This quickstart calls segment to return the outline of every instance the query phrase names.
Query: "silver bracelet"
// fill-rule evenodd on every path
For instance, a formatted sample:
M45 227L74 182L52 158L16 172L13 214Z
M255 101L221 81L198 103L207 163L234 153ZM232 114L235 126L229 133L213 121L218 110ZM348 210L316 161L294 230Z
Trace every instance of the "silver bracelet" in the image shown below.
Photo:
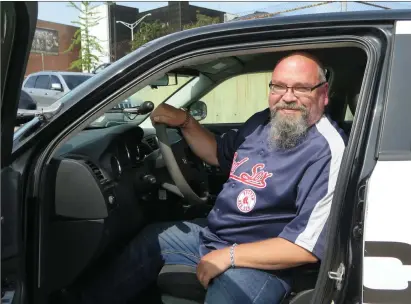
M238 245L235 243L231 246L230 251L230 256L231 264L231 268L235 268L234 253L234 248Z

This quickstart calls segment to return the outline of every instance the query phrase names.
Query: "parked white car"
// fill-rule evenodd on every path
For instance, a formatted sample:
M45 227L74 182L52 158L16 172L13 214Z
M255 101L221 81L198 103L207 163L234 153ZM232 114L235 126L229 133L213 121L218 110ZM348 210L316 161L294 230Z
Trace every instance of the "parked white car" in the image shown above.
M49 106L57 100L82 83L95 75L92 74L76 72L54 71L44 71L31 74L24 80L22 89L30 95L37 104L38 108L41 108Z

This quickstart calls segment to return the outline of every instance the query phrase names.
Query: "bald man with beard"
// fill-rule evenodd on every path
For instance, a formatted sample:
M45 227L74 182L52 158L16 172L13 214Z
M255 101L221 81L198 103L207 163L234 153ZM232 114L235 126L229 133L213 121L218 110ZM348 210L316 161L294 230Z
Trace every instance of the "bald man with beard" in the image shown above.
M188 265L196 268L198 280L206 290L206 303L279 303L291 290L290 270L301 265L320 262L324 257L326 246L326 229L338 173L346 143L346 138L342 130L323 112L329 101L327 80L320 62L308 53L296 52L280 60L274 68L269 86L268 109L255 114L237 131L231 131L220 137L214 135L204 128L186 112L165 104L158 106L151 116L153 122L181 128L183 136L195 154L210 165L218 166L229 176L208 218L176 223L156 223L148 226L130 243L128 248L115 260L83 294L84 303L124 303L153 282L164 264Z

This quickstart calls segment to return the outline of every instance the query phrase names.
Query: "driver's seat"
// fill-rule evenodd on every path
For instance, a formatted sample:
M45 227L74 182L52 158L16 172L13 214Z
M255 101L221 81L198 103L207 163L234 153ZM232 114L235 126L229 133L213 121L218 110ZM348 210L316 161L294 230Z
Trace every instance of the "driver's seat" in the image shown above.
M165 265L162 269L158 277L157 284L162 293L162 300L163 304L200 304L204 303L206 291L197 279L195 267L183 265ZM281 304L309 304L313 293L317 278L319 265L304 267L304 270L299 272L299 276L293 277L293 289L289 296Z

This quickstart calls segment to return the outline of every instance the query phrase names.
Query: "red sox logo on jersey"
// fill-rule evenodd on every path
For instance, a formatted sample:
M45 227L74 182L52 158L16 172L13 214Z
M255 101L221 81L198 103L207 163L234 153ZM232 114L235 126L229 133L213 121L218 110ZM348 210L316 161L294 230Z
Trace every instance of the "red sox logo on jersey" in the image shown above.
M248 156L238 162L237 159L238 153L236 152L234 156L232 167L230 173L230 178L238 181L246 185L255 187L261 189L265 188L267 184L266 185L266 180L272 176L273 174L263 170L265 166L263 163L256 163L251 170L251 176L248 172L243 172L238 175L235 174L235 172L238 168L249 160Z
M240 193L237 198L237 206L240 211L244 213L247 213L251 211L254 207L256 203L256 195L253 190L249 189L246 189L241 192Z

